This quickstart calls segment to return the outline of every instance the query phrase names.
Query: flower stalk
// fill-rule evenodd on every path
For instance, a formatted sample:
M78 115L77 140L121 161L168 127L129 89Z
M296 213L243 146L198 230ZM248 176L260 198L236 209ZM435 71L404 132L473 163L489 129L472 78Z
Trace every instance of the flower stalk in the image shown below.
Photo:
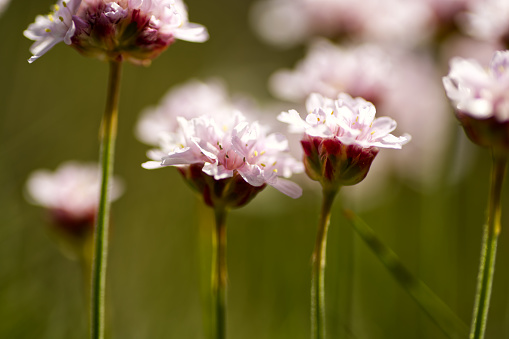
M503 181L507 164L507 157L496 152L493 152L493 165L491 179L491 184L487 215L487 220L484 229L480 263L474 309L470 335L470 339L484 339L488 315L489 306L494 274L498 236L501 229L501 193Z
M325 339L326 335L325 320L325 299L324 280L326 260L326 251L328 227L330 223L331 209L334 199L338 191L337 189L328 190L323 188L323 197L321 211L313 256L312 266L311 297L311 323L312 339Z
M216 223L212 240L212 246L213 250L212 259L212 275L211 280L213 307L212 331L213 339L222 339L226 338L226 302L227 296L226 292L227 282L227 272L226 249L227 242L226 235L226 220L227 212L225 208L221 207L215 207L215 221Z
M101 138L101 173L102 177L100 195L100 199L96 222L94 241L94 254L92 268L90 335L91 339L103 339L105 330L105 293L108 245L109 221L111 186L111 180L113 172L116 134L117 130L118 108L120 88L121 70L121 62L110 61L109 81L108 84L106 108L103 117L100 134Z

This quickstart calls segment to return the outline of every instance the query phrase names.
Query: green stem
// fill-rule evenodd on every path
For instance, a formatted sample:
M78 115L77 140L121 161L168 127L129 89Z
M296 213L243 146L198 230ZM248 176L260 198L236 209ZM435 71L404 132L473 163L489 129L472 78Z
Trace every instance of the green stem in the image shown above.
M213 311L213 320L212 318L213 326L213 339L222 339L226 338L226 298L227 274L226 251L226 247L227 243L226 238L226 221L227 211L224 209L219 207L215 209L215 221L216 223L213 236L212 275L211 283L212 287Z
M470 335L470 339L483 339L485 334L486 325L488 316L489 305L495 267L496 252L498 237L501 227L501 203L501 192L507 160L506 156L501 156L493 153L493 164L491 180L491 184L486 224L484 226L484 230L478 279L473 316Z
M327 233L330 222L331 208L338 190L328 190L324 189L321 211L313 256L313 261L311 286L311 323L312 339L325 339L326 335L325 322L325 303L324 280L324 276L326 260L326 255Z
M103 339L105 330L105 290L108 247L109 220L110 202L111 180L113 170L115 143L117 127L117 121L121 71L121 62L110 61L110 67L108 87L106 107L103 117L101 129L101 159L102 177L99 206L96 221L94 241L94 252L92 272L91 303L91 339Z

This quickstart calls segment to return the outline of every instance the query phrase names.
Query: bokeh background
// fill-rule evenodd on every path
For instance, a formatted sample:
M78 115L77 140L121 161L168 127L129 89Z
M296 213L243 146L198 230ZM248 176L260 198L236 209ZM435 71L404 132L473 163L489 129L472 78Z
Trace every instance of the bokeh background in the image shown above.
M123 74L115 173L124 180L126 192L113 206L107 293L110 337L126 339L165 338L204 338L202 310L207 250L200 252L203 234L212 216L171 167L151 172L140 168L149 147L138 141L133 133L141 111L147 106L156 105L168 89L191 79L221 78L232 93L245 93L258 101L265 121L273 120L275 128L284 129L275 119L280 110L303 107L299 104L277 101L268 88L268 79L277 69L290 68L307 53L304 43L282 48L266 43L254 31L250 12L255 0L187 0L191 21L206 25L212 38L203 45L177 41L148 68L125 65ZM30 42L21 34L37 15L47 12L52 0L13 0L0 17L0 261L0 339L70 339L87 337L87 303L80 265L62 255L48 231L48 220L42 208L27 203L24 185L31 171L41 168L53 169L66 160L95 161L98 157L98 130L105 99L108 64L83 57L62 43L32 65L28 64ZM359 187L358 191L347 187L335 205L329 235L326 278L327 326L329 338L446 338L396 282L351 229L341 212L342 205L354 209L370 224L412 272L432 288L466 323L470 323L489 179L490 153L469 144L449 109L435 124L420 126L433 136L434 130L446 126L446 137L440 139L444 151L437 154L433 183L400 174L407 170L402 164L382 176L373 171L371 181L384 180L382 188ZM304 188L304 196L295 201L268 187L249 206L231 212L228 222L228 263L229 267L228 330L230 338L252 339L309 338L309 306L311 259L320 202L319 185L302 176L296 178ZM509 338L509 257L508 218L504 214L487 338ZM439 91L443 91L440 77L447 74L447 64L439 63L434 80ZM398 151L382 150L375 162L390 163ZM420 45L412 53L434 55L426 45ZM412 110L423 104L415 100L406 106L411 121ZM419 160L419 148L410 151Z

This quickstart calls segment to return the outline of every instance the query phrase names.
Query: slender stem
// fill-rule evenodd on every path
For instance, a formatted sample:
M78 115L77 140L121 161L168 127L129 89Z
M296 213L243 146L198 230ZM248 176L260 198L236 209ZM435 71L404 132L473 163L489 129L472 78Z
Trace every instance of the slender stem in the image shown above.
M489 305L495 267L496 252L498 236L501 229L501 203L501 193L507 160L505 156L493 154L493 163L490 192L487 215L487 221L484 226L484 230L478 280L473 316L470 335L470 339L483 339L485 334L486 325L488 316Z
M327 234L330 221L331 209L337 190L328 191L324 189L321 211L313 256L311 299L311 323L312 339L325 339L325 303L324 280L324 276L326 260L326 254Z
M222 208L216 208L215 213L215 219L216 223L213 238L212 273L211 286L212 284L213 313L213 321L213 339L222 339L226 338L226 298L227 274L226 251L226 247L227 243L226 238L226 219L227 211Z
M92 274L91 301L91 339L103 339L105 330L105 291L108 245L110 198L111 178L113 173L114 155L116 134L121 71L121 62L110 61L110 68L106 107L103 117L101 129L101 159L102 177L99 206L96 220Z

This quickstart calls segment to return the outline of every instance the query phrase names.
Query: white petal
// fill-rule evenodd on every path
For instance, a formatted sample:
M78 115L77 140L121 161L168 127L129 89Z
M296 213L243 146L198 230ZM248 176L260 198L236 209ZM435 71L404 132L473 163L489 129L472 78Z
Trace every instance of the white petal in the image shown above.
M141 166L146 169L154 169L161 168L163 167L161 161L148 161L144 163Z
M278 178L275 182L270 184L270 185L278 190L283 193L294 199L299 198L302 194L302 188L294 182L280 178Z
M189 23L174 32L174 35L177 39L192 42L204 42L209 39L209 35L207 30L204 26L197 24L193 23Z
M246 182L253 186L258 187L264 184L265 184L265 180L263 176L263 174L259 167L256 165L245 164L245 165L238 169L238 173L243 177Z

